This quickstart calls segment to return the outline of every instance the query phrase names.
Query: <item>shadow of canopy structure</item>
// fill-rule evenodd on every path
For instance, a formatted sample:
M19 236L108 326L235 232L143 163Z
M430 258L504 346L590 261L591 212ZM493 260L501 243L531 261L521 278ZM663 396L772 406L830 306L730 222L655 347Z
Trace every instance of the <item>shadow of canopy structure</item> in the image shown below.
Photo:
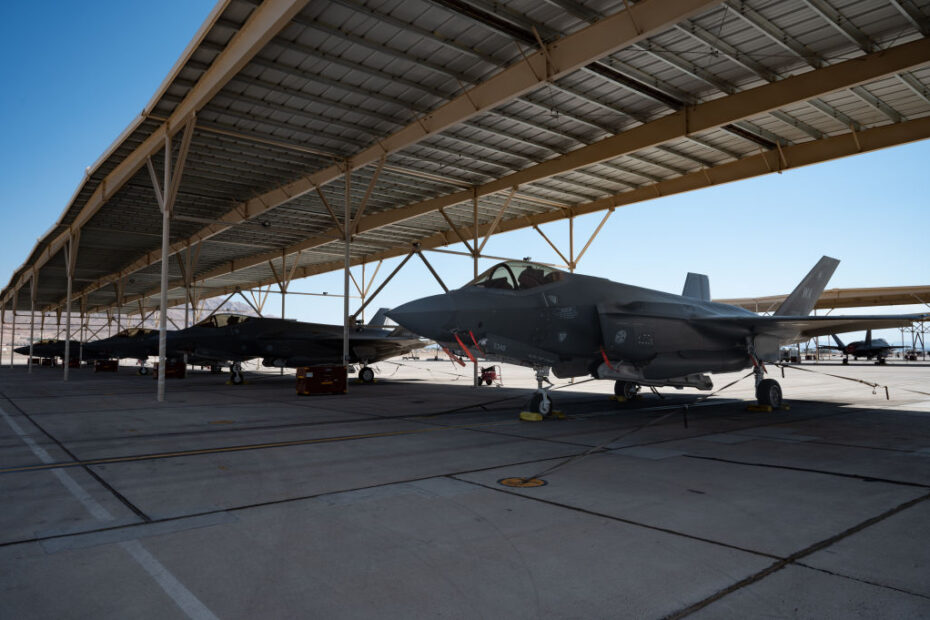
M278 285L284 294L291 280L343 268L348 330L349 267L463 242L476 263L489 235L666 196L930 137L930 11L912 0L826 0L702 0L615 2L608 13L578 0L494 3L483 0L420 0L373 3L362 0L223 0L216 6L141 115L93 165L62 214L0 293L4 321L13 310L71 313L100 311L141 312L157 298L162 308L258 286ZM579 259L572 248L564 258L571 269Z

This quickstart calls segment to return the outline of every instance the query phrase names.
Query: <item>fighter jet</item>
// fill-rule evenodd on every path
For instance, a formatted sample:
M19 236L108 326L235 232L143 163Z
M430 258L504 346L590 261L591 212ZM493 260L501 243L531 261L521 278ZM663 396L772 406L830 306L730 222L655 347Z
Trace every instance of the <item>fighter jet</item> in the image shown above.
M64 361L65 341L57 339L43 339L33 343L32 350L33 357L38 358L60 358ZM71 339L70 343L69 356L71 360L79 360L77 359L89 360L100 359L99 355L89 351L85 348L82 353L82 343ZM29 356L30 352L29 344L24 346L15 348L13 351L21 355Z
M546 415L552 410L547 387L549 370L559 378L586 376L615 381L615 393L626 398L635 395L641 386L670 386L711 390L713 385L708 373L723 373L754 367L758 403L775 407L781 406L782 392L778 382L764 376L763 362L778 360L780 345L801 341L811 337L868 328L907 326L921 315L808 317L839 261L824 256L772 316L760 316L738 307L711 302L708 276L689 273L681 296L568 272L520 260L497 264L460 289L410 302L389 311L388 316L411 331L440 342L477 350L480 355L535 368L538 388L528 405L530 411Z
M158 334L157 330L142 328L129 328L107 338L90 342L84 344L84 351L103 359L119 359L130 358L140 360L139 374L148 374L148 368L144 365L149 356L158 355Z
M876 359L876 364L885 364L888 353L895 349L902 348L890 345L883 339L872 339L872 329L866 331L866 339L863 341L856 341L845 345L834 333L832 336L838 346L833 346L825 345L820 348L838 350L844 354L843 364L848 364L850 354L856 361L860 357L865 357L870 361L874 356Z
M265 367L293 367L342 363L343 326L309 323L288 319L254 317L234 314L216 314L187 329L168 333L168 348L203 358L228 360L232 362L230 382L237 385L243 382L241 362L261 357ZM404 353L425 345L418 337L399 328L384 328L374 318L369 325L354 327L350 333L350 363L360 365L359 378L366 383L374 382L374 372L368 364Z
M65 341L57 339L43 339L34 342L32 346L32 356L38 358L64 358ZM73 340L70 343L70 357L73 359L78 359L80 355L80 351L81 343ZM26 356L30 355L30 345L25 345L14 349L15 353Z

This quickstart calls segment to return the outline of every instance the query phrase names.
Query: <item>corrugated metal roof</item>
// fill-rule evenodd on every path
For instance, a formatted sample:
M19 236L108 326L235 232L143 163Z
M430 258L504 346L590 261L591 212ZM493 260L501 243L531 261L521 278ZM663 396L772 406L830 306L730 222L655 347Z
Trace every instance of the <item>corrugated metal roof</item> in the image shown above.
M790 150L847 135L861 148L860 132L898 125L907 129L880 140L880 146L925 137L926 128L913 122L930 116L930 58L927 52L904 68L779 107L560 169L561 159L642 126L646 128L684 109L924 39L930 32L930 3L912 0L691 0L704 9L663 23L654 33L550 79L537 75L536 84L484 108L470 99L476 88L508 67L530 67L541 40L553 54L575 34L611 19L630 19L625 2L601 0L491 2L487 0L320 0L315 2L227 0L217 6L140 117L91 169L57 223L44 236L1 294L5 308L38 265L38 308L53 310L63 305L66 271L61 240L76 226L82 230L75 273L75 309L82 295L91 309L115 305L119 283L127 310L158 293L161 219L144 156L162 171L164 133L181 130L177 112L193 105L197 120L171 224L170 302L184 300L182 263L196 255L193 278L202 297L271 282L297 262L297 277L339 268L344 245L321 195L341 218L344 207L344 175L326 172L380 144L386 150L383 168L374 183L351 254L354 264L404 254L417 242L432 247L459 242L448 220L471 236L474 212L468 197L444 205L444 217L432 203L478 185L478 229L486 230L506 204L499 231L692 188L694 179L748 175L734 164L764 154L757 173L837 155ZM379 166L369 158L352 171L350 195L357 210ZM446 103L464 99L479 108L435 132L428 126ZM518 172L529 172L508 204L509 185L487 193L479 187ZM657 0L641 0L634 12L662 22ZM427 134L387 148L399 134L415 130ZM16 307L29 309L28 292L23 292ZM130 172L111 184L131 162Z

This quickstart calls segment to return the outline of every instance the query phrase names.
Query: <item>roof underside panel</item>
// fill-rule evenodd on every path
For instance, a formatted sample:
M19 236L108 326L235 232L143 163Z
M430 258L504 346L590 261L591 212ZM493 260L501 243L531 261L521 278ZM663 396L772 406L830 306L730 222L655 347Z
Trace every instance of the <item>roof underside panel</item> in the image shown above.
M606 51L550 79L536 74L534 85L479 107L471 97L474 89L510 67L534 67L531 58L544 42L550 51L607 19L627 19L627 3L615 0L532 1L448 0L315 0L290 13L210 91L204 84L239 47L267 5L247 0L227 0L218 7L147 108L88 173L65 210L2 293L4 308L35 272L38 308L57 310L65 303L67 235L81 228L74 267L74 308L151 307L160 286L161 216L149 166L163 184L165 147L142 149L160 139L171 121L171 164L180 159L184 119L173 116L197 96L196 120L170 223L169 300L181 304L187 281L201 298L339 268L343 256L346 197L359 227L349 250L352 263L372 261L469 239L491 228L498 232L657 196L691 179L737 168L740 162L768 154L756 169L790 167L795 149L848 135L852 145L863 131L908 125L930 116L930 56L867 80L792 99L777 109L751 112L715 125L615 149L616 141L701 105L924 39L930 32L930 4L910 0L718 0L621 48ZM435 130L430 120L457 99L478 108ZM384 156L352 163L371 147L380 148ZM16 308L29 309L27 291L18 293ZM640 0L633 10L645 10L659 0ZM419 134L418 138L397 142L397 135ZM342 172L348 162L352 170L348 185ZM129 165L121 183L110 182ZM896 143L925 136L896 137Z

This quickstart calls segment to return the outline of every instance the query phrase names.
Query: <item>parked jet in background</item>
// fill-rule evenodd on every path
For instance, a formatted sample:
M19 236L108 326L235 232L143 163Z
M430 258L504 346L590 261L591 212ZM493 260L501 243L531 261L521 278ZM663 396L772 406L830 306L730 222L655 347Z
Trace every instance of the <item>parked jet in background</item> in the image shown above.
M876 364L885 364L889 352L900 347L890 345L883 339L872 339L872 329L866 331L866 339L863 341L856 341L845 345L834 333L832 336L838 346L823 346L822 348L837 350L844 354L843 364L848 364L850 354L856 361L860 357L864 357L869 360L876 357Z
M252 317L234 314L216 314L187 329L168 333L168 348L202 358L227 360L231 361L231 382L238 385L243 382L241 362L262 357L264 367L294 367L342 363L343 326L301 322L289 319ZM408 352L426 344L417 337L400 328L387 328L370 324L351 329L349 336L350 364L361 364L358 378L367 383L374 381L374 372L367 364Z
M550 369L559 378L584 376L614 380L617 395L632 396L642 385L684 387L711 390L712 381L705 373L733 372L753 366L756 377L756 395L760 403L779 407L782 399L781 388L775 379L764 378L762 362L778 360L780 345L838 332L909 325L921 315L888 316L808 317L839 261L824 256L772 316L760 316L738 307L711 302L707 276L689 273L682 296L562 271L529 262L514 261L497 264L461 289L407 303L389 312L388 316L416 333L443 343L473 347L486 356L536 368L538 388L529 405L530 410L545 415L552 409L545 382Z
M43 339L33 343L32 350L33 357L38 358L60 358L64 361L65 349L65 341L56 339ZM71 360L89 360L100 359L100 356L95 353L89 351L85 348L82 353L82 343L71 339L70 343L69 356ZM14 348L14 352L28 357L30 353L29 345Z
M139 360L141 364L139 374L147 374L148 370L145 363L149 356L158 355L158 334L157 330L142 328L130 328L119 332L113 336L84 344L84 351L105 359L119 359L130 358Z
M32 346L32 356L38 358L59 358L64 359L65 341L56 339L42 339L44 340L35 341ZM72 340L70 343L70 349L69 354L72 359L79 359L81 342ZM25 345L14 349L15 353L26 356L30 355L30 345Z

